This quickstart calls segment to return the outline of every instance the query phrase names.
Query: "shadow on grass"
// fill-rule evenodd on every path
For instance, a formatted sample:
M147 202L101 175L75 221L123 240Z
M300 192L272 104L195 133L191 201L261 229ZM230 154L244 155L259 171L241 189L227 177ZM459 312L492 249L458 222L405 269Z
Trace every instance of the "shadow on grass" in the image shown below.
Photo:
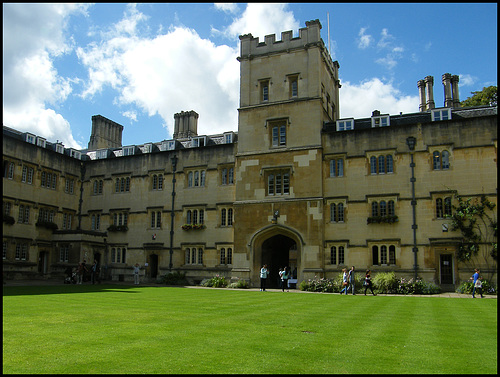
M109 292L138 293L136 288L143 288L147 286L142 286L115 284L105 284L87 285L84 284L80 285L56 285L50 286L46 285L36 286L3 286L3 296L41 295L61 294L82 293L91 293L100 292L104 293ZM166 286L153 286L153 288L160 288Z

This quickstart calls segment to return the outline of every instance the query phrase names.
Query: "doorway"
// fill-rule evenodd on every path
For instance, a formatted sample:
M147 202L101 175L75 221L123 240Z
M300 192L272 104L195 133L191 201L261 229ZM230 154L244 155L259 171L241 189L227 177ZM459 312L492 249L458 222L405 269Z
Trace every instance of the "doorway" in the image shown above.
M45 251L41 251L39 254L38 272L42 274L47 274L48 266L48 252Z
M154 254L150 254L149 259L150 276L152 279L156 279L158 274L158 255Z
M453 284L453 273L452 254L441 254L440 257L440 279L441 285L449 285Z
M295 241L288 237L283 235L275 235L264 241L262 245L262 253L261 264L267 264L269 272L269 277L267 283L270 288L278 288L280 283L279 273L279 269L286 266L292 269L291 273L297 262L295 255L297 248Z

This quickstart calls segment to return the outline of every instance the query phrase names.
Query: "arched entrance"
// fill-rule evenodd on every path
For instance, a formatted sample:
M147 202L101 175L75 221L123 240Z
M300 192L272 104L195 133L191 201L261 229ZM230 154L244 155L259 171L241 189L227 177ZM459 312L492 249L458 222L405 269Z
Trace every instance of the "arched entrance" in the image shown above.
M296 251L297 249L296 242L287 236L279 234L271 237L265 240L262 245L262 264L267 264L270 274L268 281L269 287L274 288L279 287L279 270L287 266L292 272L297 266Z
M254 233L248 245L252 254L253 266L251 274L252 285L256 287L260 285L260 280L259 273L263 264L267 264L270 274L267 285L274 288L279 286L279 269L288 266L291 272L295 271L295 275L300 282L301 274L301 253L304 243L300 233L290 227L279 224L272 224Z

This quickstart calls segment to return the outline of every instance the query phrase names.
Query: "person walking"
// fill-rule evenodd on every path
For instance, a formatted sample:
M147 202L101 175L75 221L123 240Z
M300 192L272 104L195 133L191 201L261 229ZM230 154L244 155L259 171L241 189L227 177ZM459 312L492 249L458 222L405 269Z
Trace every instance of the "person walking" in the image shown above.
M347 294L347 290L348 284L347 279L348 277L347 270L348 269L344 268L342 270L343 275L342 278L342 289L340 292L340 294L344 294L343 293Z
M139 278L140 266L137 262L133 268L134 270L134 283L135 285L139 285Z
M286 287L287 291L288 293L289 291L288 284L289 274L290 276L289 272L288 267L285 267L282 272L281 278L282 284L282 289L283 293Z
M97 277L98 271L98 264L97 260L94 260L94 262L91 268L91 280L92 284L96 284L95 283Z
M82 284L85 271L87 271L87 270L84 263L80 262L79 263L77 270L77 284Z
M349 284L346 293L347 294L349 290L352 290L352 295L355 295L355 278L354 274L355 268L356 267L352 266L350 272L349 270L348 279Z
M480 293L482 299L483 297L482 284L480 276L479 277L480 269L475 268L475 272L470 279L474 280L473 281L473 287L472 298L476 298L475 297L476 288Z
M371 274L370 270L366 270L365 279L364 283L362 284L366 287L365 288L364 294L365 296L368 289L369 288L374 296L376 295L373 290L371 278Z
M266 282L269 272L266 264L264 264L261 269L260 272L260 282L261 284L260 291L265 291L266 289Z

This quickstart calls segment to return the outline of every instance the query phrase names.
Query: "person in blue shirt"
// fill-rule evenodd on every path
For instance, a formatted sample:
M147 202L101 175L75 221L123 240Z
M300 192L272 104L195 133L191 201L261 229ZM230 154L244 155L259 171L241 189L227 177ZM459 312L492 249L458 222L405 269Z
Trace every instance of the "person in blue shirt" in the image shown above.
M473 281L473 288L472 297L475 298L475 297L476 287L480 293L481 297L482 298L483 298L482 285L479 275L480 270L476 268L474 273L471 278Z
M265 291L266 289L266 280L268 276L269 272L267 268L267 265L264 264L260 271L260 276L261 286L260 291Z

